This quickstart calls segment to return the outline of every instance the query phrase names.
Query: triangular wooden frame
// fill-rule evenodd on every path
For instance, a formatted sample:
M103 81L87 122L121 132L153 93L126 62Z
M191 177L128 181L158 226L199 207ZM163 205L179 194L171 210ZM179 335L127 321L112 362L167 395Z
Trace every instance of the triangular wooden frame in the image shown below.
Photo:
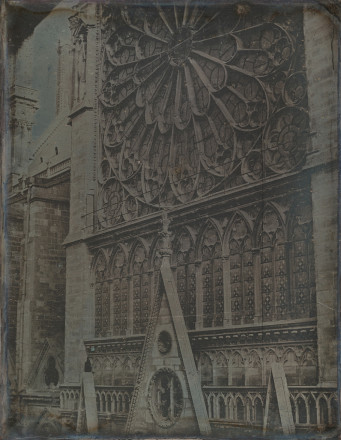
M160 281L165 289L159 288L155 296L152 310L147 329L144 347L139 370L126 425L126 435L133 435L138 428L135 424L135 416L140 400L146 392L142 385L144 381L146 359L150 356L156 325L160 310L160 305L164 293L167 299L177 341L180 353L184 367L184 371L188 386L200 434L206 436L211 435L211 427L209 422L203 394L201 387L200 378L195 363L178 295L170 264L169 258L163 256L160 272L161 277Z

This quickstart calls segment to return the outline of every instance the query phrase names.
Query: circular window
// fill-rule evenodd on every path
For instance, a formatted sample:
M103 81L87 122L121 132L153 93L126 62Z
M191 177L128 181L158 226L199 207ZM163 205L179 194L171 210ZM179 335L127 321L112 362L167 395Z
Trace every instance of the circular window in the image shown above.
M150 382L148 394L148 402L151 413L156 423L161 427L167 428L175 424L181 415L183 407L183 394L180 381L174 371L168 368L161 368L153 376Z
M158 337L157 343L158 345L158 349L161 354L168 354L171 349L172 343L172 339L170 334L166 331L161 331Z

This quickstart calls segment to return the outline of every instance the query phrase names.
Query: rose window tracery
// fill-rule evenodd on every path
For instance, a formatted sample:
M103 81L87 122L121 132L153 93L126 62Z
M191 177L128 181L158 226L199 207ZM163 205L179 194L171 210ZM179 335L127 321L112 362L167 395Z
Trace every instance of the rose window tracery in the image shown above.
M99 169L99 225L105 227L162 208L188 202L235 184L256 181L271 174L292 171L304 162L308 140L308 118L306 114L306 89L300 33L302 26L300 15L295 11L274 21L271 10L265 9L258 14L251 8L239 8L234 6L206 7L187 3L183 5L138 7L134 6L104 6L102 27L102 88L99 96L101 121L100 129L103 160Z

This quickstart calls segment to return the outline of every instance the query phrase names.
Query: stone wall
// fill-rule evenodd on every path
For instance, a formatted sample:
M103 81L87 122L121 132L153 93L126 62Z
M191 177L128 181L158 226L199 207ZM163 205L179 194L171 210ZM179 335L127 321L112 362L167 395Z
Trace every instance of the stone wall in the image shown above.
M24 229L24 214L23 205L20 203L14 207L10 207L7 222L7 229L6 233L7 239L7 261L9 262L7 275L8 301L8 312L7 316L8 320L8 337L7 342L10 355L10 362L15 364L16 348L17 309L17 305L20 295L22 285L23 251Z
M64 338L65 292L65 250L63 246L63 242L67 234L69 225L69 218L68 183L62 183L49 187L41 182L28 188L28 205L25 215L25 244L24 248L22 297L19 303L18 313L19 317L17 335L18 345L18 373L20 384L25 384L33 366L39 356L45 340L49 338L59 350L63 350Z

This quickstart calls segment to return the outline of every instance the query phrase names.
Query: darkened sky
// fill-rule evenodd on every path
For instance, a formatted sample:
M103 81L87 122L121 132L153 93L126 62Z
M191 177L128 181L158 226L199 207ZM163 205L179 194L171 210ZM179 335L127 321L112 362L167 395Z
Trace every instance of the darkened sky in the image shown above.
M62 44L70 43L70 35L68 19L74 12L71 6L76 2L68 0L63 2L48 15L37 24L31 36L21 43L21 46L18 52L16 67L16 84L31 87L39 91L39 109L36 114L36 122L32 130L33 138L32 146L35 151L34 143L39 137L48 127L55 116L56 108L56 90L58 59L57 53L58 41ZM12 24L15 29L25 25L21 22L16 25ZM15 14L12 20L15 20Z

